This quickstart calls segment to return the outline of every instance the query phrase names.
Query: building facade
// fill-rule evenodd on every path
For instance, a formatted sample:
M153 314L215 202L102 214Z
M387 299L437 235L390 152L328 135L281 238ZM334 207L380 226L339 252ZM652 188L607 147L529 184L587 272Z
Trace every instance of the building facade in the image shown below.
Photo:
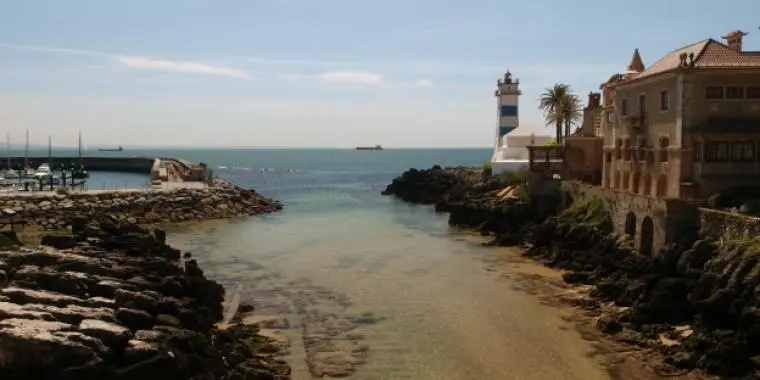
M650 66L645 67L639 51L635 50L626 71L612 76L602 86L601 127L603 139L602 187L644 195L701 200L730 187L755 183L760 179L760 74L760 52L742 50L742 38L747 34L736 30L724 37L726 43L706 39L670 52Z

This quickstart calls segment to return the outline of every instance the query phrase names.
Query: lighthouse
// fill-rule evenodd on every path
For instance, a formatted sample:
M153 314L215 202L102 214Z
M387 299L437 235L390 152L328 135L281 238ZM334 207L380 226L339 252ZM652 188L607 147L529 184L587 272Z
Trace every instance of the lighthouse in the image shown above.
M547 144L551 140L551 136L537 136L533 134L521 135L514 133L519 126L519 98L521 94L519 79L513 79L511 73L508 69L502 78L498 79L495 94L497 101L497 124L495 134L495 140L494 152L491 162L493 173L518 169L523 164L528 163L527 154L526 146Z
M501 147L506 145L506 136L515 130L519 125L519 97L521 94L519 87L519 80L513 80L512 75L508 69L502 79L497 80L497 88L496 92L498 117L497 138L496 147Z

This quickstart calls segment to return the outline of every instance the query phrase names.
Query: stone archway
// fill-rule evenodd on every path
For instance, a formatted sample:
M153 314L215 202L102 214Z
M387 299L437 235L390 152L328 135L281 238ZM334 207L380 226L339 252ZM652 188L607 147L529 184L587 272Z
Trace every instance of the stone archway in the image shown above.
M655 195L660 196L666 196L667 194L667 177L664 175L660 175L657 180L656 193Z
M626 214L625 227L625 233L630 236L634 237L636 233L636 217L634 213L630 211Z
M649 215L643 218L641 225L641 230L639 250L641 254L648 256L652 255L653 246L653 242L654 236L653 237L654 229L653 220Z

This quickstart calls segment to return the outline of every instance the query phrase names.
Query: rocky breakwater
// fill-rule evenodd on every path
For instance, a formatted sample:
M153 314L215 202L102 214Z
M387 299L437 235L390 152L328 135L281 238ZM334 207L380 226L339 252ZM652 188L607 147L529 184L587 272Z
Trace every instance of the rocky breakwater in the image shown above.
M533 228L527 240L532 245L527 254L542 260L549 265L570 270L563 276L567 283L590 285L589 298L577 301L598 316L597 327L617 339L658 354L656 363L669 372L698 370L722 376L750 376L745 378L760 378L760 238L721 243L708 236L698 236L698 229L680 231L680 235L697 237L669 246L651 257L638 252L630 238L612 233L612 222L603 202L595 198L575 200L563 213Z
M441 168L437 166L426 170L410 169L388 185L382 194L395 196L407 202L421 204L434 204L436 212L449 212L449 224L453 226L476 229L484 235L494 236L489 245L511 246L521 243L527 227L543 221L549 216L554 214L562 199L557 181L550 181L538 186L530 184L532 180L527 172L515 172L492 176L480 168Z
M109 218L94 222L80 218L73 221L72 234L44 236L38 249L15 247L13 235L4 235L5 246L0 251L0 379L163 379L289 379L289 368L271 355L276 350L269 340L258 335L255 327L236 325L223 328L214 327L223 317L222 304L224 289L217 283L207 279L193 259L180 259L181 253L165 244L165 233L159 230L152 234L134 225L124 224Z
M54 194L0 196L0 209L10 209L15 211L27 224L48 230L67 228L73 216L98 217L104 215L114 215L121 221L142 225L243 217L282 210L282 205L277 201L265 197L253 190L244 189L226 182L218 181L212 186L204 188L181 188L166 190L146 190L70 193L63 192Z

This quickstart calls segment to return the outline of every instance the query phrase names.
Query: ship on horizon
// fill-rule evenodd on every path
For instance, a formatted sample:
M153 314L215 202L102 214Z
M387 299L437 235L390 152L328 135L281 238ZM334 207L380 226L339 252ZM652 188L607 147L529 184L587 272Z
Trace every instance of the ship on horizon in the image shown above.
M105 152L120 152L124 150L122 146L120 145L116 148L99 148L98 151Z
M376 145L374 146L359 146L354 149L358 150L384 150L382 146L380 145Z

